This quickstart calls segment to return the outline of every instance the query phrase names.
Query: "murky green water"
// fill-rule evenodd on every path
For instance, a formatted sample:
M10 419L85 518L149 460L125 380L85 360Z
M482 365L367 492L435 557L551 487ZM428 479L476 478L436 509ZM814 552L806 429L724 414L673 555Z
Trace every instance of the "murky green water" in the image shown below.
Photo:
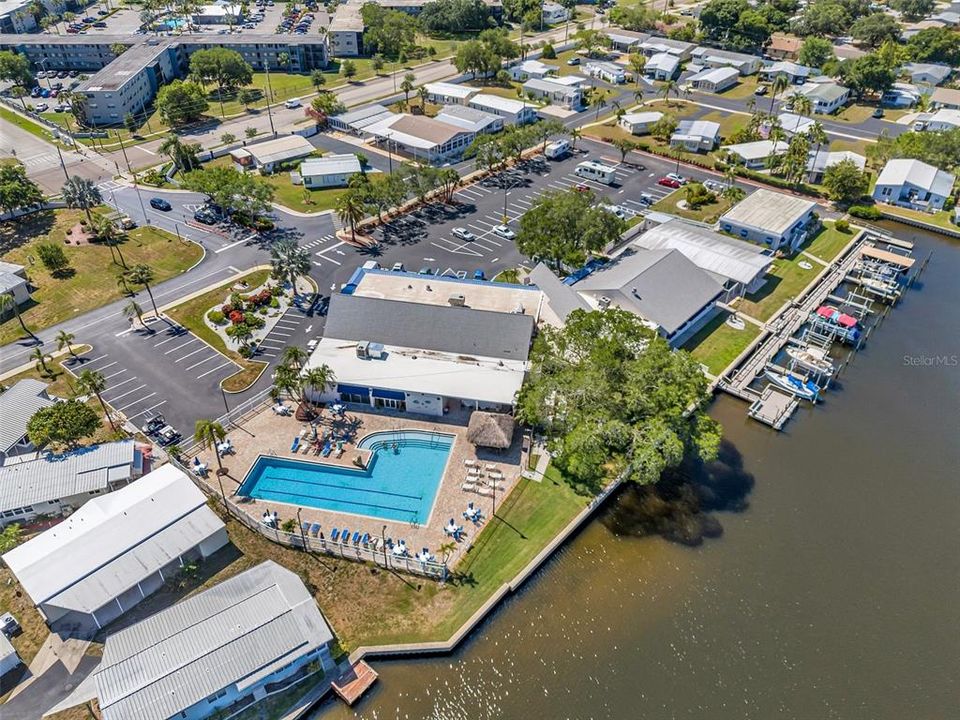
M415 661L376 662L382 680L354 712L329 701L316 717L377 719L596 718L797 719L892 720L960 717L960 358L960 244L895 228L898 234L936 252L920 286L887 318L820 408L797 415L782 435L746 419L744 404L721 397L713 410L728 432L728 457L743 464L716 488L730 510L715 512L723 534L693 549L658 538L617 534L629 522L631 496L622 496L452 656Z

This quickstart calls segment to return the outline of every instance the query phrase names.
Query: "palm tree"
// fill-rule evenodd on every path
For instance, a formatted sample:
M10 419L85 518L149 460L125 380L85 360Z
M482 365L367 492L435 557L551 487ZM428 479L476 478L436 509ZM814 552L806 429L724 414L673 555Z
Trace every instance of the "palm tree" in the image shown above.
M347 192L338 199L336 206L337 215L341 222L349 223L352 239L356 240L355 230L356 226L364 217L366 213L366 205L361 194L355 190Z
M424 115L426 115L425 106L429 92L425 86L421 86L418 90L418 96L420 100L421 106L421 110Z
M597 93L591 104L596 108L595 120L598 120L600 110L607 105L606 97L604 93Z
M771 100L769 113L772 115L776 96L783 91L789 86L789 81L784 73L775 77L771 84Z
M795 93L790 99L793 111L797 116L797 120L794 132L798 131L800 124L801 118L809 116L813 108L813 103L809 98L799 93Z
M100 372L92 370L83 370L78 377L76 391L80 394L89 395L91 394L96 396L107 419L115 433L116 429L113 419L103 399L102 394L106 388L106 379Z
M296 296L296 280L298 276L308 274L312 266L309 251L299 247L296 241L292 239L282 239L275 241L271 249L271 262L275 277L286 279L290 284Z
M224 474L224 470L219 452L216 451L216 446L226 438L226 432L221 424L213 420L207 419L201 419L196 421L195 426L194 438L200 445L206 449L213 448L218 466L218 476ZM226 499L224 495L223 499L226 506Z
M660 94L667 105L669 105L669 95L673 93L679 96L678 85L675 80L670 79L665 81L658 94Z
M169 158L180 172L186 173L199 167L200 163L197 157L199 146L194 144L184 144L177 135L172 134L159 146L159 152Z
M582 138L582 131L578 128L574 128L570 130L570 135L572 142L572 148L575 152L577 141Z
M320 92L321 88L326 84L326 79L323 71L319 69L316 69L311 72L310 79L312 84L317 92Z
M623 109L621 104L618 100L614 100L611 104L614 109L615 119L614 125L618 124L621 118L626 114L626 110Z
M146 327L142 317L142 309L136 301L131 300L124 308L123 311L124 315L132 320L135 316L139 320L142 326Z
M55 338L58 350L62 350L65 346L67 348L69 353L72 357L77 358L77 356L72 348L72 344L75 336L65 330L60 330Z
M83 209L88 221L92 222L91 209L102 203L102 197L100 191L91 180L77 176L71 176L64 184L61 191L67 207L77 209Z
M117 287L121 290L123 294L128 295L133 295L132 291L130 290L126 274L124 271L118 271L115 276L116 278L116 283Z
M816 120L811 126L806 133L811 143L816 143L816 148L813 166L816 167L818 157L823 145L828 143L829 139L822 124Z
M250 326L245 323L241 323L233 326L233 332L232 339L245 348L249 346L249 342L253 335L253 332Z
M38 348L35 348L30 357L36 360L36 368L42 375L49 375L52 373L46 363L48 356Z
M147 292L154 310L155 316L159 318L160 314L155 302L150 285L155 279L155 274L152 268L145 264L138 264L131 269L128 274L129 280L135 284L142 285Z
M409 95L415 87L416 76L412 73L406 73L400 85L400 90L404 92L405 102L409 106Z
M304 364L308 357L307 353L301 348L297 346L287 346L284 350L281 357L281 362L285 365L293 368L298 371L302 369Z
M19 311L19 305L12 293L0 294L0 317L5 317L8 311L12 311L16 317L23 331L30 336L37 339L33 332L26 326L22 317Z
M300 387L299 375L287 365L279 365L275 371L273 379L273 388L281 397L285 392L291 395Z
M98 215L92 220L91 227L93 232L97 239L107 245L111 252L114 264L120 264L124 269L128 268L119 246L120 234L117 227L112 220L102 215ZM116 263L119 255L120 262Z
M445 563L449 560L450 556L455 552L458 546L456 542L451 541L443 544L438 547L438 552L442 558L442 562Z
M635 79L635 83L638 88L646 66L647 59L642 53L634 53L629 56L629 65L631 70L634 74Z
M300 382L301 404L307 405L307 399L306 394L308 388L314 390L319 390L321 394L327 386L332 384L335 380L334 372L328 365L324 364L320 366L312 368L305 372L302 377Z

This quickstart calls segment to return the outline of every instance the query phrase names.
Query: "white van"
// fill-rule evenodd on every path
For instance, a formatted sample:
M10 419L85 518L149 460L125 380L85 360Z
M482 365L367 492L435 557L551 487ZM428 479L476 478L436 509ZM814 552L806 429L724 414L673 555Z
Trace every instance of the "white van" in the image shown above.
M567 155L571 150L571 144L566 140L560 140L547 145L544 151L545 158L553 160L561 158Z
M301 100L298 98L292 98L285 101L284 106L288 109L292 109L297 108L301 106Z
M615 168L591 161L586 161L579 164L575 170L575 174L581 177L608 185L613 183L615 176Z

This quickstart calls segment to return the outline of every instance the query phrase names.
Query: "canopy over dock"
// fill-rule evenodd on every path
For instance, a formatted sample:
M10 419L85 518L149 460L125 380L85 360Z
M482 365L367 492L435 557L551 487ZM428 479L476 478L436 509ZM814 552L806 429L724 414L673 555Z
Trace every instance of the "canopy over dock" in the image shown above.
M861 255L870 258L889 264L895 265L903 270L908 270L914 266L915 259L911 257L865 245L861 250Z

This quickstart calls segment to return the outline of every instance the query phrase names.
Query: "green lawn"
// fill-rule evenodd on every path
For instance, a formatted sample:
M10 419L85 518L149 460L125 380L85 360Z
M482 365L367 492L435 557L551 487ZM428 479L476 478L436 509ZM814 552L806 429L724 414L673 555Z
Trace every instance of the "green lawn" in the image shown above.
M29 329L36 331L49 327L121 298L122 293L115 276L121 268L112 262L110 248L101 244L63 245L72 271L65 277L55 278L37 261L36 246L42 242L65 243L67 229L76 225L83 216L82 211L60 210L33 215L20 223L5 223L0 226L0 250L3 260L26 266L35 289L31 300L20 312ZM203 250L196 244L180 242L176 236L154 227L146 226L129 231L119 248L129 266L141 263L149 265L155 271L157 284L185 271L200 259ZM0 346L15 341L23 335L16 318L9 318L0 325ZM147 310L148 299L142 298L138 301Z
M935 213L929 213L891 205L882 205L881 210L886 213L920 221L933 225L960 232L960 226L951 223L952 211L939 211Z
M833 221L828 220L823 223L825 227L802 249L826 262L832 261L840 252L856 235L859 229L853 226L845 233L836 229Z
M685 199L685 190L681 188L668 195L653 205L651 209L677 215L684 218L707 223L714 223L734 204L731 200L718 196L716 201L694 209L677 207L679 203Z
M699 120L717 122L720 126L720 134L721 138L725 139L729 138L742 128L746 126L750 118L746 115L716 111L713 111L698 118Z
M725 98L742 99L746 99L753 96L756 89L760 83L758 77L755 75L746 77L740 76L739 83L726 91L718 94Z
M240 365L242 369L222 382L224 389L230 392L239 392L255 381L265 366L264 362L244 359L234 350L227 347L220 335L207 326L204 317L208 311L223 304L230 286L245 280L251 290L263 285L271 275L270 270L257 270L231 281L219 285L207 292L166 311L166 315L175 320L227 357Z
M743 330L738 330L725 323L729 313L721 312L684 344L683 349L687 350L699 362L707 366L709 372L713 375L720 375L723 371L760 333L760 328L752 323L747 322Z
M738 310L759 320L766 321L789 299L798 295L800 291L810 283L824 267L797 253L792 259L777 258L767 276L767 282L756 294L744 296L736 306ZM799 266L799 262L806 262L814 266L810 270L805 270Z
M48 142L52 142L52 135L50 131L44 127L13 111L3 106L0 106L0 118Z
M318 212L333 209L341 196L347 192L347 188L335 188L312 190L306 189L302 186L293 185L290 179L289 172L285 171L262 177L275 189L275 202L300 212Z
M442 109L441 105L428 102L423 103L416 94L411 94L409 102L409 106L403 99L388 106L388 108L391 112L398 113L410 112L412 114L424 114L428 117L435 117ZM419 112L422 108L423 113Z
M859 124L871 117L877 106L873 105L852 104L847 106L833 116L834 119L853 124Z
M509 85L490 84L486 84L476 81L465 83L471 87L480 88L482 93L496 95L515 100L523 100L524 98L519 95L517 90L522 87L522 83L511 81ZM544 103L534 102L527 99L527 103L533 106L539 106Z
M854 140L842 139L832 139L829 146L829 151L852 151L866 157L866 150L872 143L866 140Z

